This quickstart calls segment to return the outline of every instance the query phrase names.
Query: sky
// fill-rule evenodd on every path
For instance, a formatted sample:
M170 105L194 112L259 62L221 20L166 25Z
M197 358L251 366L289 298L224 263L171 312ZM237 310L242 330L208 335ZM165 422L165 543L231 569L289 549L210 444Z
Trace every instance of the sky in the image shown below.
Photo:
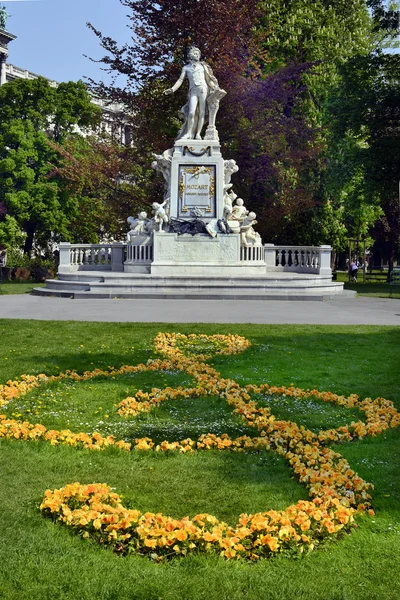
M97 81L108 80L107 75L101 70L101 66L84 57L85 54L94 59L100 59L104 54L97 38L92 31L87 28L86 24L89 20L97 30L121 43L129 41L131 32L127 27L129 23L127 17L128 9L120 4L119 0L28 0L24 1L0 0L0 6L4 5L11 16L7 19L6 30L18 37L9 44L9 56L6 62L59 82L82 79L86 76L91 77Z

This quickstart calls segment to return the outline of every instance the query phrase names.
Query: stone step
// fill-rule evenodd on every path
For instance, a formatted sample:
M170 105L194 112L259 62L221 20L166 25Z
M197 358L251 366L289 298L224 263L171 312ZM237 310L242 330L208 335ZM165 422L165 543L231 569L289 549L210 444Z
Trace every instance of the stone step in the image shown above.
M194 299L221 300L288 300L321 301L336 298L350 299L356 297L356 292L348 291L341 291L336 293L328 291L306 290L302 291L296 290L287 291L283 290L268 290L262 291L242 290L232 289L228 291L224 290L215 291L207 290L198 291L182 290L169 291L167 292L159 290L123 291L116 292L103 290L89 291L78 291L71 289L59 289L35 288L31 293L41 296L64 297L76 299L185 299L190 300Z
M91 282L68 281L68 283L66 286L66 282L54 279L46 279L46 289L61 290L66 287L70 290L83 291L90 289Z
M297 288L301 289L308 288L329 288L333 291L337 288L343 289L343 284L338 282L332 282L330 278L311 278L287 279L283 280L279 278L261 278L257 277L245 279L227 278L188 278L178 277L169 279L153 277L146 279L127 279L123 280L115 279L111 280L107 278L100 282L91 281L85 282L92 291L98 289L107 289L107 291L117 291L124 290L129 291L142 289L146 288L157 289L173 290L182 288L199 290L204 289L220 289L224 288L229 289L258 289L287 288ZM75 285L84 285L84 282L73 281L65 281L60 280L51 280L51 287L56 288L67 287L73 290Z

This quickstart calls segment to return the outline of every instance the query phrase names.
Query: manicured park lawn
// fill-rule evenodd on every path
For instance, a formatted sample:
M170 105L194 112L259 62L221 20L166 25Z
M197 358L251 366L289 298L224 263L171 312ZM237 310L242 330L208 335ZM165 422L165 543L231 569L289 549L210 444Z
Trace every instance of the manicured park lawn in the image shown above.
M44 286L44 283L38 283L31 281L20 281L3 281L0 285L0 295L23 294L27 294L31 293L33 288L40 287Z
M400 287L392 285L383 280L373 281L363 281L363 276L362 272L359 273L357 282L349 282L347 272L337 272L337 281L344 282L344 289L356 291L358 295L362 296L386 298L400 298Z
M289 600L396 600L400 595L398 568L400 561L400 431L391 430L376 437L333 446L361 477L375 485L372 502L377 515L358 518L358 528L339 540L328 541L306 556L294 557L283 555L258 562L230 561L214 556L195 555L158 564L143 556L119 556L80 537L41 515L38 508L45 491L77 481L108 483L122 495L125 503L142 511L162 512L176 518L205 511L234 525L240 513L282 509L309 495L282 458L273 453L234 454L213 451L191 454L122 453L113 448L99 452L18 440L0 440L0 508L2 519L0 542L0 597L9 600L85 599L185 600L264 599ZM242 385L263 383L325 390L339 394L389 398L400 410L400 388L398 382L398 354L400 346L400 328L368 326L175 325L50 322L0 320L0 384L25 374L56 375L69 369L82 371L138 364L154 357L153 339L159 331L214 334L234 333L248 338L252 345L240 355L218 356L210 362L217 371ZM142 388L188 386L194 383L186 373L165 372L124 375L81 382L68 381L42 386L4 408L8 417L43 423L46 427L109 434L128 440L148 435L154 439L181 439L207 432L237 436L248 433L247 425L213 397L171 402L128 422L116 413L115 404ZM266 402L277 418L294 421L314 431L343 425L360 418L358 411L316 401L267 398Z

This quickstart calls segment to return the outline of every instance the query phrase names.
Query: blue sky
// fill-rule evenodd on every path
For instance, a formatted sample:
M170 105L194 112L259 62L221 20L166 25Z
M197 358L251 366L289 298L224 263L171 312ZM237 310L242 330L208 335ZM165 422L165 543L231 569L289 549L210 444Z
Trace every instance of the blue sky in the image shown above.
M93 63L82 55L86 54L95 59L100 57L104 54L95 35L86 26L87 21L91 22L96 28L120 42L129 41L131 32L127 27L129 22L126 16L128 10L120 4L119 0L55 0L15 1L5 0L4 5L8 13L12 15L7 21L7 30L18 38L9 44L9 56L7 62L57 81L77 80L89 75L96 80L107 79L99 65Z

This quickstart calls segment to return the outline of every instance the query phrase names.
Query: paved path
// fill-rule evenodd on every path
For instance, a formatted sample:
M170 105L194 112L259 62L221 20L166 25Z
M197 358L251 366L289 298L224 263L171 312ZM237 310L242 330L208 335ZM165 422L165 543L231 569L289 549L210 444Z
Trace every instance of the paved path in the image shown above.
M360 297L352 300L307 301L211 300L127 300L76 300L60 298L50 298L26 295L0 296L0 318L73 321L137 322L190 323L232 323L277 324L343 324L400 325L400 299L385 299Z

